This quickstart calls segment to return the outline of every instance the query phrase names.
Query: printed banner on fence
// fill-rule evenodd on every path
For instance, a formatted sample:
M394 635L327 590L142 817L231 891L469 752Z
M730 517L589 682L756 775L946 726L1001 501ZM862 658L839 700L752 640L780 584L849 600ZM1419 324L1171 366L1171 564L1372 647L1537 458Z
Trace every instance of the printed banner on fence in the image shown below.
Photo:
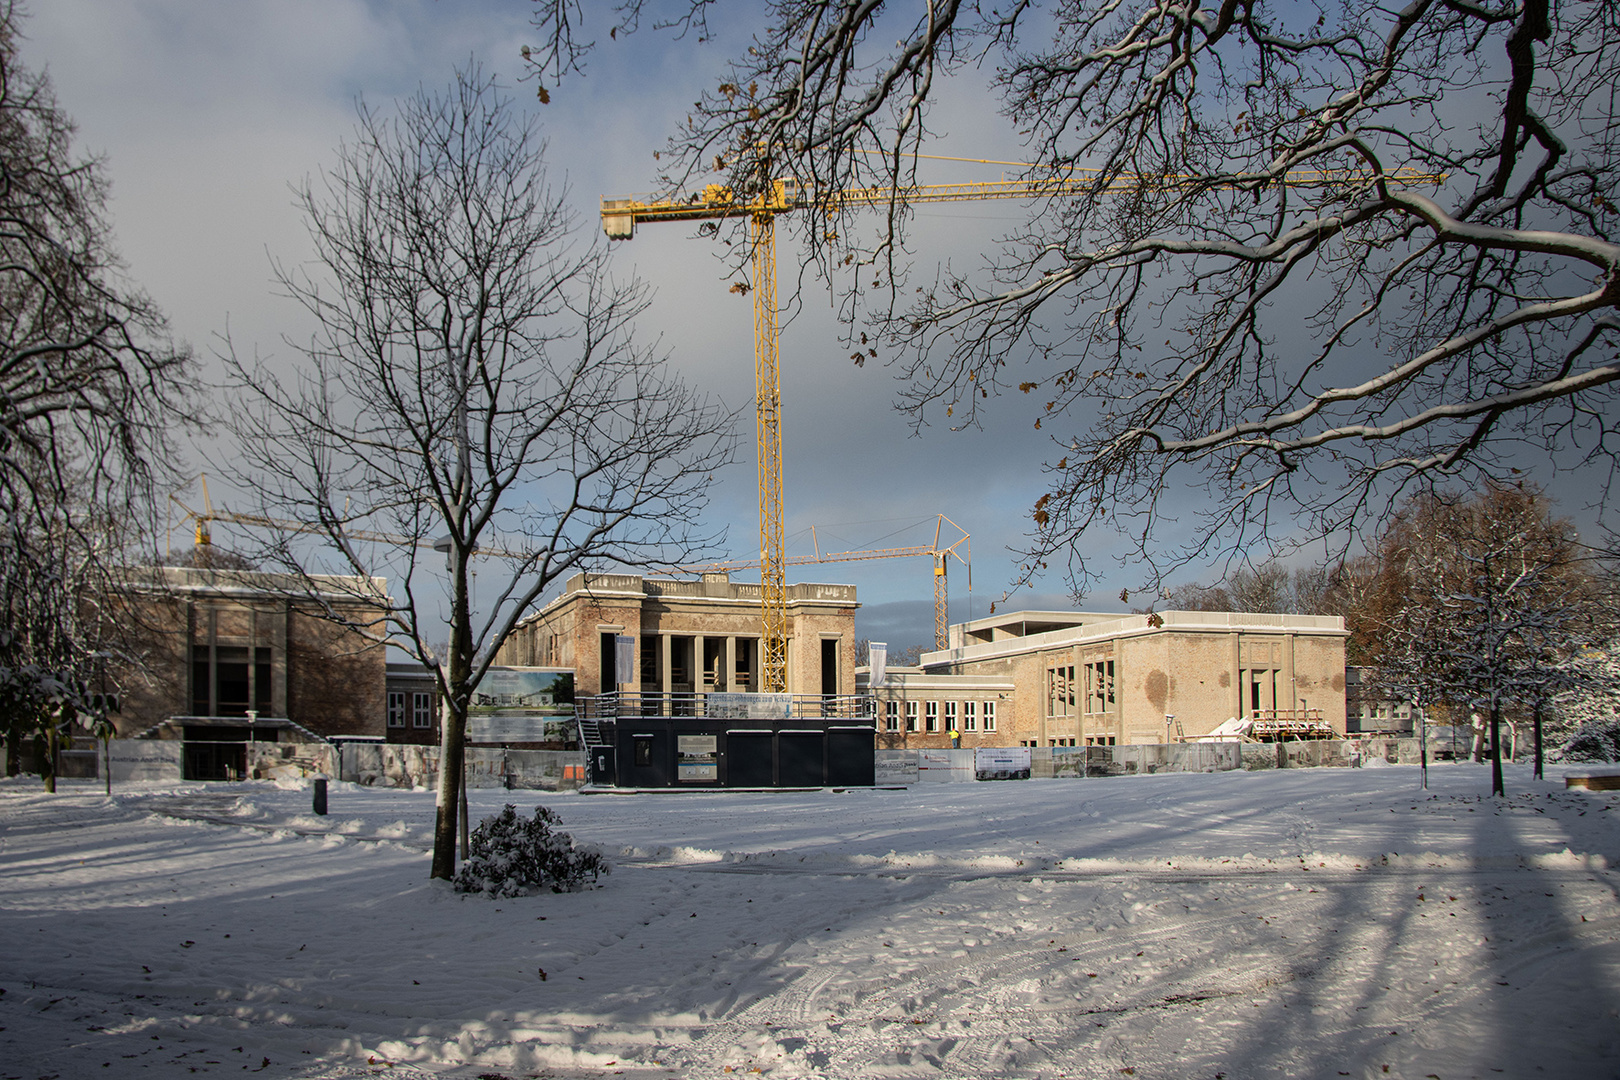
M1029 747L1012 747L1008 748L977 748L974 752L974 766L975 778L981 780L1012 779L1028 779L1031 773L1031 755Z
M880 786L908 786L916 784L919 778L917 752L913 750L877 750L875 754L875 785Z
M571 670L551 668L507 667L490 667L474 691L469 708L469 717L510 716L572 716L574 712L574 676Z
M571 717L551 717L535 715L469 715L467 726L467 742L474 743L572 743L578 740L576 721Z
M792 695L784 693L745 693L727 692L707 694L704 700L706 717L713 719L790 719Z

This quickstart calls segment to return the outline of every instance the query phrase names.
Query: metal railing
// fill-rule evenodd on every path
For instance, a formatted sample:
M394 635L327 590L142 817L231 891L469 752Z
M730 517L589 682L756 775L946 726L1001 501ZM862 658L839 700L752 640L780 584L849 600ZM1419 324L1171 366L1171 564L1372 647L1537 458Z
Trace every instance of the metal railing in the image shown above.
M748 708L744 700L752 695L721 693L630 691L579 697L576 701L576 712L581 719L598 721L637 717L696 718L701 719L781 719L804 718L872 720L871 698L866 695L759 695L759 712L739 714L739 708Z

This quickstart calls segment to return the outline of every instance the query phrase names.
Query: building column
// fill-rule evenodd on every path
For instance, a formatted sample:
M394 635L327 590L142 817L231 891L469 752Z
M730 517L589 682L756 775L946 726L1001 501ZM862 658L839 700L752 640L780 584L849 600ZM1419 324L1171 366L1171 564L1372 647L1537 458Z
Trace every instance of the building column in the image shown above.
M673 675L672 656L673 634L662 632L659 636L659 692L663 697L662 712L669 716L672 700L667 696L673 693Z
M288 675L287 666L290 601L278 610L273 631L271 666L271 713L278 717L288 718Z
M208 610L208 716L217 716L218 708L217 700L218 664L217 651L218 647L217 634L217 608L210 606Z
M248 709L257 710L258 697L257 690L257 679L258 667L257 662L259 618L258 607L248 606Z
M724 689L728 692L736 692L736 638L733 634L725 638L724 656L723 660L725 671L723 682Z
M1229 634L1231 643L1231 680L1233 687L1232 699L1234 706L1230 714L1233 718L1243 718L1247 705L1245 681L1247 682L1241 660L1241 641L1239 632Z
M1282 645L1282 677L1286 684L1289 698L1288 708L1292 711L1301 709L1295 673L1294 650L1296 638L1291 632L1284 637ZM1297 713L1298 719L1306 719L1302 713Z

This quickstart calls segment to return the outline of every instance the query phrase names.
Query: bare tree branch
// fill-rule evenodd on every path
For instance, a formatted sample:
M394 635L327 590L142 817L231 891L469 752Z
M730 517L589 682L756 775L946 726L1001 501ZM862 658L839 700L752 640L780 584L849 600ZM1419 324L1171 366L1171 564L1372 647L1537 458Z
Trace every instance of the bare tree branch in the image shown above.
M157 307L123 278L105 215L107 191L99 162L75 155L72 122L58 105L48 79L23 67L17 55L20 12L11 0L0 0L0 612L0 721L6 728L8 769L15 769L18 741L28 733L50 735L76 713L104 722L107 669L113 653L128 653L128 619L117 610L118 569L151 535L154 483L171 475L177 460L171 433L189 417L192 389L188 353L172 343Z
M1349 538L1390 514L1409 491L1510 477L1518 453L1561 467L1612 466L1620 268L1615 191L1619 161L1613 74L1620 66L1620 24L1606 0L1482 4L1464 0L1413 0L1397 8L1164 0L988 6L924 1L899 6L844 0L781 0L764 16L755 40L671 139L663 184L681 190L714 179L746 194L768 177L794 177L805 198L795 222L811 256L844 296L853 337L866 319L906 380L901 399L916 423L972 424L1006 390L1041 391L1031 420L1054 440L1022 567L1025 581L1061 560L1076 591L1095 575L1084 556L1093 530L1117 529L1161 569L1218 550L1306 536ZM938 87L991 65L1005 115L1025 138L1029 178L1085 178L1084 190L1040 201L981 271L944 271L913 294L906 274L907 187L915 182ZM1196 488L1208 493L1192 522L1181 514L1174 548L1161 542L1166 497ZM873 227L862 228L841 192L881 186L896 190ZM638 0L631 10L692 13L709 5ZM537 25L558 30L558 0L536 0Z
M434 877L453 876L456 798L468 701L501 644L553 584L568 574L605 565L668 565L693 559L719 540L701 524L708 484L732 456L732 414L681 383L656 349L635 342L633 328L647 301L642 285L613 279L602 244L577 244L563 194L547 186L541 142L494 82L473 69L441 93L420 92L387 114L362 106L356 137L300 199L316 253L311 269L276 267L281 289L316 320L315 336L294 346L305 362L285 379L263 364L226 356L242 404L230 421L239 442L238 486L258 492L263 516L298 523L273 540L265 556L297 574L338 568L373 600L375 577L389 576L400 594L387 612L386 640L434 668L446 708ZM420 554L434 542L447 549L448 585L440 588ZM474 559L483 582L473 596Z

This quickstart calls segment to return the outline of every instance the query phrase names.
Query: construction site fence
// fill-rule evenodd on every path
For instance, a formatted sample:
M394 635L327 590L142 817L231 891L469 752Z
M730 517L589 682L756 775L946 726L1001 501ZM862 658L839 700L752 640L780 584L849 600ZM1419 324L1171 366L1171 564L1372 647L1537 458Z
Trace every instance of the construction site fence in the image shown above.
M1029 779L1059 779L1139 775L1161 773L1335 767L1360 767L1421 763L1421 747L1418 738L1381 738L1318 740L1271 743L1195 742L1078 747L1030 748ZM973 749L904 749L877 751L878 783L969 782L979 780ZM1435 743L1430 741L1430 762L1435 761Z
M243 744L244 767L239 779L285 780L319 776L371 786L433 789L438 783L440 749L436 746L376 743L293 743L252 742ZM585 783L586 755L583 751L512 750L494 747L468 747L465 752L465 774L469 788L564 790L579 787ZM104 761L110 761L112 782L156 781L161 782L185 780L183 742L165 740L113 740L105 750L73 755L71 767L58 773L65 778L101 778Z
M1378 737L1272 743L1198 742L1080 747L1030 748L1029 779L1057 779L1135 775L1159 773L1412 764L1420 762L1420 741L1415 738ZM245 778L282 780L321 775L369 786L432 789L438 784L438 746L371 743L245 743ZM470 746L466 751L466 781L471 788L566 790L584 785L587 756L583 751L512 750ZM105 764L110 761L112 782L183 780L183 743L163 740L113 740L104 747L87 743L62 756L59 776L65 779L102 779ZM974 749L900 749L875 751L879 785L977 780ZM1437 749L1444 744L1430 737L1429 761L1438 763ZM24 772L34 772L32 761L23 760ZM1523 757L1530 749L1522 743L1516 748Z

